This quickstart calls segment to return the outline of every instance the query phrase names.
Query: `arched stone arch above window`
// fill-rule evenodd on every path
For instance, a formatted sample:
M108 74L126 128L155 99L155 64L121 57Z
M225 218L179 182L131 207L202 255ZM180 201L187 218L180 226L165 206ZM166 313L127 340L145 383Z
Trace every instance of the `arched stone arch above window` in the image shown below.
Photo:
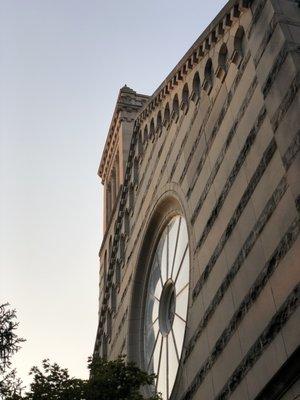
M227 71L228 67L228 52L227 45L224 43L223 43L220 49L218 57L218 66L216 72L216 76L222 81L224 81Z
M243 27L241 24L237 30L234 39L234 50L231 59L232 62L239 66L245 54L246 50L246 41L245 32Z
M154 119L152 118L150 123L150 127L149 136L150 140L154 141L155 137L155 132Z
M165 107L164 114L164 118L163 123L165 127L169 127L168 126L170 122L170 112L169 103L167 103Z
M201 83L200 79L199 72L197 71L194 76L193 81L193 90L191 96L192 101L197 102L200 98L200 91Z
M187 83L185 83L185 84L182 91L182 98L180 108L186 113L187 113L189 106L189 100L190 102L189 95L189 88Z
M213 86L213 67L211 58L209 58L206 63L204 73L203 89L208 93L206 94L210 94L211 91Z
M159 137L162 131L162 115L160 110L157 115L156 124L156 133Z
M171 119L175 121L176 122L178 121L179 115L179 103L178 96L176 93L173 100L172 112Z

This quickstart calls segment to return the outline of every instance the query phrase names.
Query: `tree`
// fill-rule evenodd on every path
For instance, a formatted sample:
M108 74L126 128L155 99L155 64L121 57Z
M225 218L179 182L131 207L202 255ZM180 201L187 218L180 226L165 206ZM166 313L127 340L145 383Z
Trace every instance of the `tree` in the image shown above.
M147 373L141 370L133 363L126 363L124 357L120 357L116 360L110 361L96 357L89 359L88 366L90 373L90 379L86 380L72 378L66 368L62 368L56 363L51 364L48 359L42 361L42 368L35 366L31 369L30 374L33 378L29 391L23 396L7 392L3 398L5 400L111 400L141 400L145 399L140 391L141 387L153 384L155 376ZM156 394L147 398L150 400L160 400L161 396Z
M16 370L14 369L12 370L1 377L0 386L0 399L9 400L22 400L23 383L21 379L17 377Z
M141 387L147 385L149 386L154 384L155 375L146 373L137 367L134 363L130 362L126 363L124 357L120 357L116 360L112 361L108 361L101 358L95 357L89 359L88 367L90 371L90 378L87 385L86 396L86 400L115 400L119 399L126 400L140 400L144 399L140 391ZM161 395L154 395L149 398L152 400L157 400L161 399Z
M23 395L22 381L18 379L15 370L10 370L11 366L11 358L20 348L20 344L25 340L18 337L15 332L18 325L16 321L16 311L9 309L9 303L0 305L0 372L1 376L0 385L0 396L1 400L117 400L142 400L146 398L140 393L143 386L153 387L155 377L154 374L148 374L140 369L132 362L126 362L124 357L120 357L116 360L110 361L97 357L89 358L88 364L88 368L90 372L90 379L86 380L78 379L71 377L67 369L61 367L56 363L51 364L48 359L42 360L42 368L35 366L29 371L33 378L29 391ZM146 399L153 400L160 400L161 396L156 393Z
M9 309L9 303L5 303L0 305L0 373L3 374L7 369L11 367L11 359L12 355L16 353L20 348L20 343L24 342L25 340L17 336L15 332L18 326L18 322L16 320L16 311L13 309Z
M62 368L56 363L51 364L49 360L45 359L42 363L42 370L35 365L31 370L29 375L33 375L33 380L30 386L30 391L26 393L23 399L30 400L38 400L42 399L53 400L83 400L85 395L86 381L70 377L68 370L66 368Z
M15 369L7 372L11 367L11 358L20 348L20 343L24 342L24 339L17 336L15 332L18 326L18 322L16 320L16 311L9 308L9 303L0 304L0 397L7 400L17 400L21 399L22 385L22 381L17 376Z

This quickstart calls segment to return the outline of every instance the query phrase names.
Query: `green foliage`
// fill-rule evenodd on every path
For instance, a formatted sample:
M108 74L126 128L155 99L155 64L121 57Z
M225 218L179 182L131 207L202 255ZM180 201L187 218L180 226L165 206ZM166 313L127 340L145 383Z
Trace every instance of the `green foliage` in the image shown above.
M4 374L6 370L11 367L11 359L12 355L16 353L20 348L19 344L25 340L20 338L16 335L15 331L18 325L18 322L16 322L16 311L9 308L9 303L5 303L0 305L0 373Z
M88 367L90 371L90 380L83 380L70 377L68 370L55 363L51 364L48 359L43 360L41 368L35 366L31 369L30 374L33 378L29 391L22 396L21 393L21 386L15 385L18 381L15 376L11 376L12 381L7 383L6 390L3 390L1 399L6 400L144 400L145 398L139 390L144 386L150 387L154 382L155 375L150 375L140 369L133 363L126 363L124 357L120 357L116 360L110 361L95 357L89 359ZM161 400L160 396L156 394L146 398L151 400Z
M119 399L126 400L140 400L144 399L140 392L140 388L147 385L149 386L153 384L155 376L154 375L150 375L139 369L133 362L126 363L124 357L119 357L117 360L109 361L99 358L90 358L89 361L88 367L90 371L90 379L87 386L86 396L86 400L115 400ZM161 397L157 395L150 396L150 400L159 400Z
M57 363L51 364L47 358L42 363L42 369L35 366L31 369L30 373L33 377L33 380L30 386L30 390L23 398L27 400L38 400L42 399L53 400L80 400L85 399L84 394L85 393L86 381L79 379L71 378L67 369L60 367Z
M7 374L1 376L0 385L0 399L11 400L22 400L22 393L23 387L22 382L17 376L15 368L8 373L5 373Z
M24 342L24 339L18 337L15 332L19 323L16 320L16 311L9 308L9 303L0 304L0 398L8 400L17 400L21 399L22 385L22 381L18 378L14 369L10 371L11 365L11 358L20 348L20 343Z
M18 351L20 343L25 340L18 337L15 332L18 325L16 321L16 312L8 308L8 303L0 305L0 399L3 400L146 400L160 400L162 396L155 394L145 398L141 393L141 388L145 387L149 388L153 387L155 376L152 374L148 374L137 367L134 363L126 362L124 357L120 357L116 360L110 361L96 357L90 358L88 362L88 368L90 372L90 379L86 380L78 379L70 377L68 370L55 363L51 364L48 359L43 360L41 368L35 366L29 371L33 378L29 391L23 395L22 381L17 376L15 370L7 371L11 366L11 356Z

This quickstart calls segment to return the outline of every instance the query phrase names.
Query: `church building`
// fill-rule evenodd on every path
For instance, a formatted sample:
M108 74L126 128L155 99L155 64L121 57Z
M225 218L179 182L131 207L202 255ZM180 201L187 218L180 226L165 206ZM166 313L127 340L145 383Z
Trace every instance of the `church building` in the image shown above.
M300 399L300 308L300 93L300 3L296 0L229 0L224 7L151 96L140 94L125 85L120 89L99 167L98 173L104 188L104 236L100 250L99 319L94 353L112 360L123 354L144 370L157 375L154 387L144 388L146 397L155 391L161 392L164 400L291 400Z

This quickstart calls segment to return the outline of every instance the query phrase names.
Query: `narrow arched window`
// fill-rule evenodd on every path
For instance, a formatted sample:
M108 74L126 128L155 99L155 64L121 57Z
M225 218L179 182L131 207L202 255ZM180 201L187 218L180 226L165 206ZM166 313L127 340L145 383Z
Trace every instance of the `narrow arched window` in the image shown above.
M213 67L211 58L209 58L206 63L204 73L204 78L203 87L205 91L209 94L211 92L213 85Z
M196 72L193 79L193 86L192 99L195 103L200 97L200 77L198 72Z
M177 93L174 97L173 102L172 115L172 119L174 119L176 123L177 122L179 115L179 103L178 96Z
M149 137L152 141L153 140L155 136L155 132L154 119L152 117L150 124L150 128Z
M228 64L228 51L227 47L225 43L223 43L220 49L218 57L218 67L216 73L217 77L223 81L226 75Z
M220 49L218 60L218 62L219 66L225 70L226 70L227 66L228 51L227 47L225 43L223 43Z
M157 115L156 128L156 133L159 135L161 133L162 127L162 118L161 111L159 111Z
M245 32L243 26L240 26L237 30L234 39L234 52L232 57L232 61L237 65L240 63L245 54L246 44Z
M167 126L169 124L170 120L170 112L169 103L167 103L165 107L164 114L164 121L163 119L164 126Z
M181 109L185 112L189 111L188 110L189 104L189 90L188 85L186 82L183 88L182 93Z

